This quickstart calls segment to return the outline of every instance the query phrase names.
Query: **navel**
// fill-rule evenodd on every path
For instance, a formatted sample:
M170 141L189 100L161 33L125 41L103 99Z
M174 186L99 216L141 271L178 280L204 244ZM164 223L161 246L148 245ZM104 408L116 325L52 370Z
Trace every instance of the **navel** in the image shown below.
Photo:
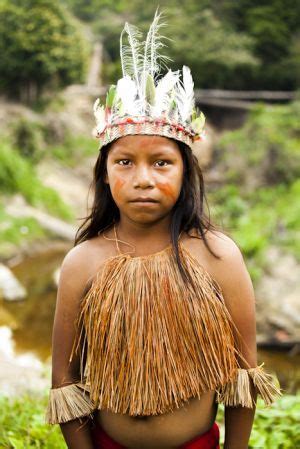
M138 421L142 420L144 421L148 419L150 417L146 415L137 415L135 416L131 416L131 418L133 418L135 420L140 420Z

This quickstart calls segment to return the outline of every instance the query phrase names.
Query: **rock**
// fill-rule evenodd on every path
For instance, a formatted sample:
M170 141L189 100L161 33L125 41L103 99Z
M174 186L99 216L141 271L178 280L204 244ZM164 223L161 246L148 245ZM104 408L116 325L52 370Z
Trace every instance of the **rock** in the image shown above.
M268 271L263 277L256 288L257 306L257 331L261 338L276 340L280 342L284 334L284 341L290 340L296 342L300 342L300 286L299 282L300 276L300 265L292 254L284 253L280 248L272 247L267 252L266 257L268 261Z
M52 216L31 206L27 204L22 196L18 194L11 198L8 204L6 205L5 210L7 213L15 217L31 217L35 218L44 229L46 229L55 235L60 237L63 239L73 241L76 233L76 227L72 225L67 223L60 219Z
M20 283L9 268L2 264L0 264L0 294L5 300L10 301L23 300L27 295L26 290Z
M57 191L57 192L65 203L72 207L78 217L88 214L87 208L92 206L91 202L92 198L88 196L89 190L89 186L92 180L93 166L96 161L97 152L95 150L95 157L89 158L84 161L76 168L63 167L55 161L47 160L46 159L40 163L37 170L40 179L43 179L43 184ZM89 199L90 204L87 203Z

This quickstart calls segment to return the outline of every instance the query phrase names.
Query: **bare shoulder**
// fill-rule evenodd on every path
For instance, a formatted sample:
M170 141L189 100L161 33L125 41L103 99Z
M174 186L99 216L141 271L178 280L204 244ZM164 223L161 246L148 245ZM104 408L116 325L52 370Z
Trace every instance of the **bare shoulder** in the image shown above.
M200 261L208 266L215 266L221 267L230 261L241 261L243 258L241 251L236 242L230 237L221 231L213 230L208 230L205 234L205 239L210 249L209 250L202 237L201 239L194 233L189 234L189 237L186 242L189 248L198 259ZM217 259L210 251L210 250L219 257Z
M206 234L206 238L211 248L220 258L220 259L213 258L217 261L219 261L219 266L227 265L229 263L242 263L243 259L242 253L238 245L232 238L225 234L220 231L208 231Z
M251 280L242 253L237 243L230 237L221 231L220 231L210 230L205 233L206 240L211 250L219 257L215 257L209 250L202 239L195 244L195 238L190 240L189 248L209 274L215 279L224 291L228 291L232 289L237 289L237 285L251 285Z
M107 258L113 255L111 243L108 243L104 238L99 236L80 243L69 250L62 261L60 273L60 282L69 283L69 280L79 288L85 289L93 279L96 273L100 270Z
M239 332L242 352L244 357L251 366L257 366L256 341L256 305L255 294L251 278L247 268L241 251L236 242L228 236L220 232L210 232L207 240L211 243L211 248L220 256L220 260L212 257L214 261L210 263L210 268L212 276L218 283L221 289L225 304L237 329ZM241 359L241 366L246 366Z
M209 256L209 269L211 274L220 286L223 292L226 304L231 307L235 304L241 304L246 302L254 303L255 301L252 281L249 273L242 253L238 245L233 239L219 231L217 232L208 232L207 238L208 242L212 249L221 258L217 259L212 255Z

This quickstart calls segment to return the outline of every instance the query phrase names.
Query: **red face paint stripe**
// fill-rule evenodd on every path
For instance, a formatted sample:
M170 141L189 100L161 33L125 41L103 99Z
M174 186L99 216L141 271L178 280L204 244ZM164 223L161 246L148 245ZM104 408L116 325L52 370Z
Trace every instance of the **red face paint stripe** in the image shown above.
M162 191L165 195L169 197L173 200L177 199L176 198L176 194L171 186L167 183L157 183L157 188Z

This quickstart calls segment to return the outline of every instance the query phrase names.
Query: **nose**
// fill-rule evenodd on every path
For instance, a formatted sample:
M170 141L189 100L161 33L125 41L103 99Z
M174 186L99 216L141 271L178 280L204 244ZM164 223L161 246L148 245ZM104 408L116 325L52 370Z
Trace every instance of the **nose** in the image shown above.
M136 166L133 179L133 187L136 188L141 188L143 189L150 188L154 187L154 181L151 173L151 169L145 164L141 164L141 165Z

